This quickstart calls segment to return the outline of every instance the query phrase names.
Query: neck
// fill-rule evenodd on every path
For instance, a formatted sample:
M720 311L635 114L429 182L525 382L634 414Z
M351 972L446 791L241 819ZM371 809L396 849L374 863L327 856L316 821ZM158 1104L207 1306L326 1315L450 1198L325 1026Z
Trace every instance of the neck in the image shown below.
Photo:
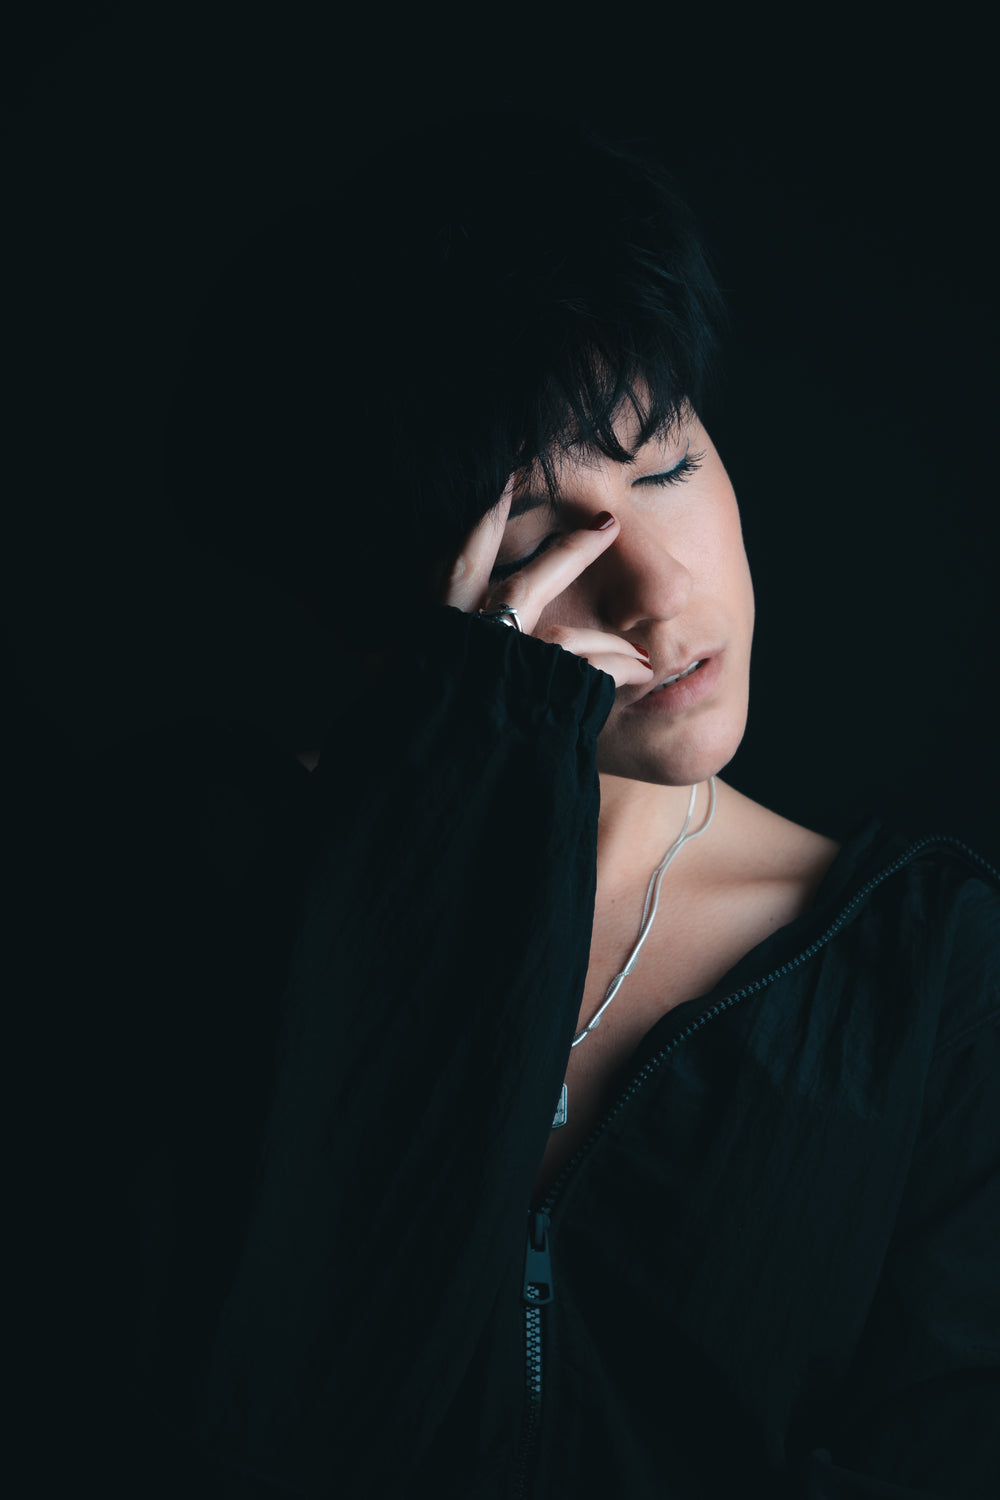
M621 893L638 886L644 889L651 873L680 832L686 818L691 792L690 786L670 786L634 781L626 778L600 774L601 803L598 828L597 871L599 892L614 899ZM698 828L704 819L709 803L708 782L698 786L689 832ZM685 849L684 856L694 853Z

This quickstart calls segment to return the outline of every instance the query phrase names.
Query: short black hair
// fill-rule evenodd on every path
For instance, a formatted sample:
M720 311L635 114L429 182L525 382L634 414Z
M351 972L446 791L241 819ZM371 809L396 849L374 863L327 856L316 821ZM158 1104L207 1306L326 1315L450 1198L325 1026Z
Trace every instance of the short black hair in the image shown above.
M625 462L613 428L627 401L640 419L640 442L674 427L688 405L699 411L715 382L725 307L696 219L649 143L613 138L582 122L535 109L504 107L446 113L366 154L348 179L274 221L250 243L208 292L171 401L164 459L171 502L204 544L235 557L322 608L325 595L351 610L389 608L496 503L511 472L538 465L552 493L560 451L583 448Z

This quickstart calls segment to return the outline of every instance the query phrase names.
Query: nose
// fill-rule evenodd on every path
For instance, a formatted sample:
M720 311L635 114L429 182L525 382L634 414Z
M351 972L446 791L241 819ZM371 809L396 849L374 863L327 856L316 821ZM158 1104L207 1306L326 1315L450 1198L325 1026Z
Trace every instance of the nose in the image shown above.
M685 564L669 550L669 541L637 515L619 513L621 527L619 537L588 570L594 592L593 603L602 620L616 633L624 633L645 624L669 620L683 613L691 596L694 579Z

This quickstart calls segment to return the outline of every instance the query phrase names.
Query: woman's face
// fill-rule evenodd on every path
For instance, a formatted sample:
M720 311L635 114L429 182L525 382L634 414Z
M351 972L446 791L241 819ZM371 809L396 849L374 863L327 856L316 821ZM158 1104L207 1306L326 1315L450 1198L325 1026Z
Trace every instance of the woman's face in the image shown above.
M544 637L547 626L584 627L623 637L647 649L655 672L650 687L625 686L617 690L614 706L598 740L597 765L600 773L660 784L692 785L721 770L731 760L743 736L747 715L754 600L735 494L719 455L697 416L690 410L674 435L651 440L627 466L605 458L564 457L558 472L562 508L554 515L537 473L514 489L514 504L539 494L546 501L507 521L497 565L525 559L548 537L587 524L602 510L612 511L622 524L618 540L543 611L535 633ZM621 442L630 452L640 425L631 407L615 428ZM656 692L665 679L699 661L703 664L677 685ZM657 483L655 478L675 470L673 481ZM502 586L493 586L492 600L502 599Z

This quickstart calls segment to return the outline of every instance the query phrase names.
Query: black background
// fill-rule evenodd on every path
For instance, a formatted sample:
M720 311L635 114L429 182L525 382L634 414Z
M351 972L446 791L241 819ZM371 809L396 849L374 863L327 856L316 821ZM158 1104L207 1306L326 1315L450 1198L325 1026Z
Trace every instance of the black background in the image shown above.
M1000 812L994 788L996 491L991 443L996 404L995 155L985 33L954 7L923 31L910 12L782 11L656 8L561 14L515 7L334 11L334 7L145 5L35 9L13 50L8 178L16 366L6 589L15 719L11 742L22 773L44 785L71 756L113 746L120 735L239 699L282 713L309 647L285 602L204 562L172 524L160 490L158 439L169 384L200 289L266 216L345 168L372 141L435 109L496 98L563 104L618 133L651 139L702 219L732 313L725 393L705 417L739 494L758 603L750 724L728 776L739 789L792 818L830 832L869 809L915 832L951 832L1000 864Z

